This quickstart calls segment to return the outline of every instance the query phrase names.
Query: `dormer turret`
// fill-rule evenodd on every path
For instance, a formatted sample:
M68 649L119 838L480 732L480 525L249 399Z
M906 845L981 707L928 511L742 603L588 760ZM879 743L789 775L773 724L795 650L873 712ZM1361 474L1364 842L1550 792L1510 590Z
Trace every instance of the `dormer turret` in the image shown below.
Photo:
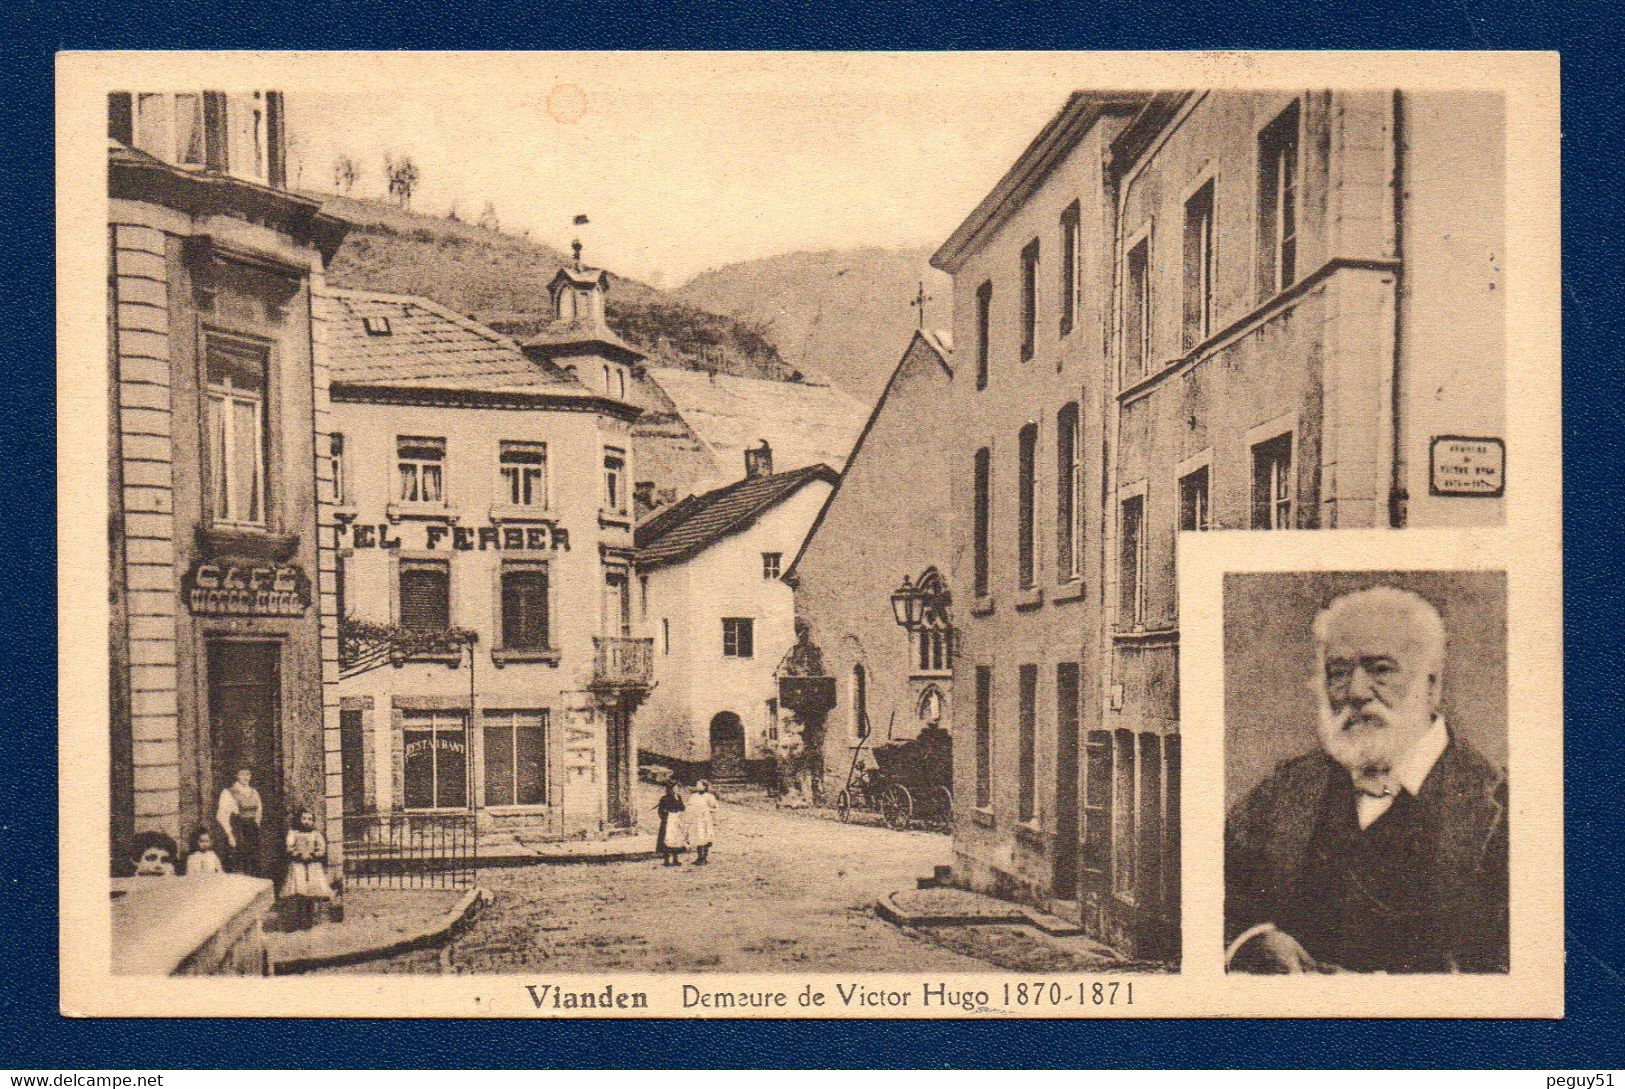
M549 285L556 322L596 329L606 327L605 301L608 285L607 273L603 270L583 266L581 259L581 243L577 241L573 243L574 259L572 263L560 268Z

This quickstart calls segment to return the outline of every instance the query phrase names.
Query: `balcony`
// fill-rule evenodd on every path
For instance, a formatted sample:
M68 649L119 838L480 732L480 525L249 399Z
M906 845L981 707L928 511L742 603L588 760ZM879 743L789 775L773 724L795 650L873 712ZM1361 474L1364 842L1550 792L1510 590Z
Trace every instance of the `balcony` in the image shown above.
M592 685L593 689L649 689L652 685L653 638L594 637L595 655Z

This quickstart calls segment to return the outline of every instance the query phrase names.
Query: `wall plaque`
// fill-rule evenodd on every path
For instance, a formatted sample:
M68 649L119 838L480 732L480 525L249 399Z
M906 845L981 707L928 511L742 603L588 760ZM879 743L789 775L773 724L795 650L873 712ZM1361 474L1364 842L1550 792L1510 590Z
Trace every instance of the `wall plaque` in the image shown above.
M1430 492L1437 496L1499 497L1504 494L1505 478L1505 444L1500 438L1455 436L1446 435L1432 438L1430 455Z

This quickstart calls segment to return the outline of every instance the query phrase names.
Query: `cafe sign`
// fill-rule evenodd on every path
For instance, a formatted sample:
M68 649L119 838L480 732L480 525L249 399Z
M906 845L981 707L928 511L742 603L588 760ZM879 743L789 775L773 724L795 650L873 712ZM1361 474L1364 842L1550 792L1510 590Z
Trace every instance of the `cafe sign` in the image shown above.
M204 562L196 565L183 582L183 593L192 614L210 616L303 617L310 605L310 582L303 570L296 566L281 564L248 564Z
M1435 436L1431 442L1430 463L1430 492L1436 496L1459 496L1493 498L1503 496L1505 484L1505 445L1500 438L1453 436Z

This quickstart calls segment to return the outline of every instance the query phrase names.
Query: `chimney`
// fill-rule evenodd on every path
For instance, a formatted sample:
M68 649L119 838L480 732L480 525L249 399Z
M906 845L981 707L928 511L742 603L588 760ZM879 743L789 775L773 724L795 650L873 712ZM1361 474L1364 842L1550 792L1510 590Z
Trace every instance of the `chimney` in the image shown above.
M770 476L773 472L772 450L768 442L764 437L758 447L747 447L744 452L745 468L746 479Z

